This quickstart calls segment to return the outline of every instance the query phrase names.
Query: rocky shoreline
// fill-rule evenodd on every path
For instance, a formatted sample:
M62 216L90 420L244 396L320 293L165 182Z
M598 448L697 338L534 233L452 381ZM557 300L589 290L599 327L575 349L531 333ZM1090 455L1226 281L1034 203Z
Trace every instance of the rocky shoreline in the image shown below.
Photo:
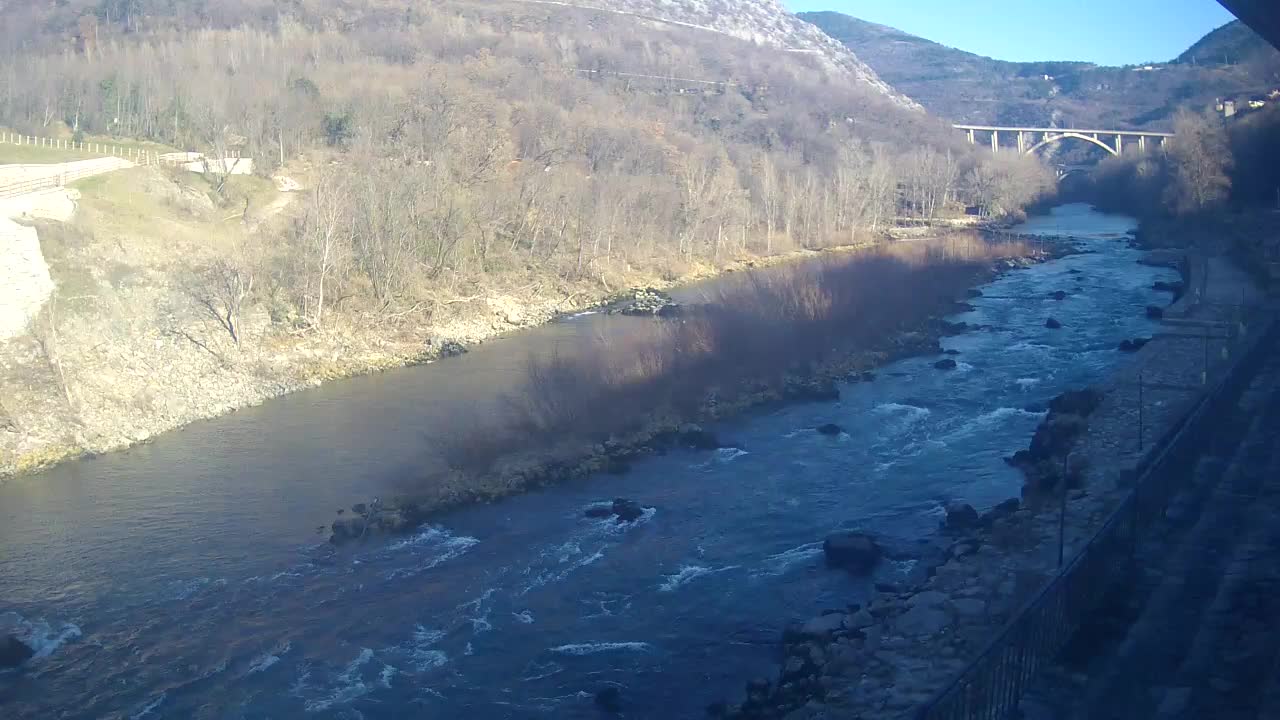
M1194 379L1206 357L1179 345L1177 334L1156 337L1120 350L1134 354L1134 359L1100 387L1065 393L1054 401L1028 447L1007 460L1025 472L1024 497L1011 499L982 515L966 504L951 504L939 533L904 551L879 548L871 536L858 537L865 549L858 563L827 562L865 575L882 556L913 561L911 571L899 580L877 583L870 601L835 609L786 629L781 642L781 668L776 678L758 678L746 684L745 699L736 704L717 703L708 708L709 716L738 719L888 718L906 716L944 688L1057 570L1059 541L1067 559L1082 547L1128 493L1138 465L1152 447L1134 436L1139 411L1152 440L1178 426L1201 393ZM1173 293L1172 315L1196 315L1211 323L1224 320L1208 302L1194 313L1180 290L1206 281L1183 256L1151 254L1144 262L1179 268L1185 277L1182 286L1156 287ZM1137 377L1166 387L1137 412ZM1231 361L1226 347L1212 347L1217 373Z
M703 451L731 447L701 425L755 409L787 403L836 401L840 396L837 382L875 382L875 369L904 358L943 354L940 339L975 329L965 323L951 323L941 317L973 308L963 300L973 298L976 290L965 290L961 297L944 302L913 328L903 329L874 346L839 355L804 377L788 376L780 386L762 386L727 403L711 398L694 418L661 417L651 419L644 428L626 437L613 438L565 458L538 457L519 459L504 465L500 471L485 477L451 477L446 491L430 498L402 497L390 500L374 515L340 513L328 526L330 543L341 544L373 535L404 533L451 509L479 502L493 502L512 495L601 473L624 473L638 459L679 447ZM969 285L984 284L1003 272L1021 269L1079 252L1069 238L1036 238L1039 248L1026 257L1003 259L975 271ZM658 316L678 312L678 307L667 295L648 289L630 292L621 303L611 306L619 311Z

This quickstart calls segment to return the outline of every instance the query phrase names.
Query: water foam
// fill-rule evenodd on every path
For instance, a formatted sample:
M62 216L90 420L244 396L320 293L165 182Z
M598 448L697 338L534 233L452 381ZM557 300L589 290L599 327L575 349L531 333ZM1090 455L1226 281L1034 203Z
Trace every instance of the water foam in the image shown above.
M1041 383L1040 378L1019 378L1014 381L1024 392Z
M650 648L650 644L643 642L603 642L599 643L590 643L568 644L550 648L552 652L568 655L581 656L612 652L628 651L633 652L647 652Z
M336 706L347 704L369 693L370 689L361 676L361 669L373 659L374 653L370 648L362 648L359 654L335 679L334 687L330 693L322 698L306 701L305 706L306 712L321 712ZM305 679L309 676L309 672L305 672L298 685L298 689L306 688Z
M49 657L58 649L66 643L82 636L81 628L74 623L64 622L56 627L43 618L28 621L16 612L0 613L0 630L11 633L34 651L33 660L42 660Z
M278 646L269 653L265 653L259 656L252 661L247 674L254 674L262 672L277 664L281 660L280 656L288 653L292 649L291 642L286 640L283 644Z
M167 697L167 692L162 692L159 696L151 700L130 716L130 720L140 720L148 716L153 712L164 702Z
M523 624L534 624L535 619L531 611L525 610L518 613L512 613L513 617L519 622Z
M792 567L800 563L806 562L818 556L823 554L822 542L812 542L766 557L763 562L764 569L756 575L775 576L783 574Z
M410 655L414 668L419 672L426 672L443 666L449 662L447 654L433 647L438 642L445 637L445 632L435 629L430 629L420 624L415 627Z
M714 569L702 566L692 565L683 565L677 573L667 576L667 580L660 585L659 590L663 592L672 592L696 578L730 571L738 568L740 566L729 566Z
M463 555L480 542L477 538L466 536L456 536L444 529L429 527L412 537L393 544L388 548L393 551L426 547L437 552L432 553L421 563L414 567L393 569L384 576L388 580L392 580L415 576L430 569Z

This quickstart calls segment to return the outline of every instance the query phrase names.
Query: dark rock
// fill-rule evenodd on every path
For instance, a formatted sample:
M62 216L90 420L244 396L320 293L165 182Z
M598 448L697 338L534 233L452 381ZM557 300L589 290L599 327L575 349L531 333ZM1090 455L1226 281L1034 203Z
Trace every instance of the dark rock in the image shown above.
M984 294L981 290L975 289L971 289L966 292L968 298L979 298L984 296Z
M853 573L863 575L870 573L881 557L881 549L872 536L850 530L829 534L824 541L823 547L826 563L829 567L845 569Z
M1184 292L1184 284L1181 282L1177 282L1155 281L1152 286L1154 290L1171 292L1180 297Z
M612 504L598 504L587 508L584 512L584 516L589 518L598 519L608 518L614 516L614 512Z
M721 448L722 444L714 434L696 425L691 424L681 427L677 432L676 437L679 443L691 449L700 450L713 450Z
M1012 516L1016 512L1021 508L1021 501L1017 498L1012 498L998 504L988 512L983 514L980 519L980 526L986 528L992 527L996 521L1002 520Z
M840 393L835 381L824 379L802 379L788 378L785 384L783 394L788 400L803 402L825 402L840 400Z
M0 636L0 668L15 668L33 657L35 653L33 649L17 638L11 635Z
M1068 414L1088 417L1103 401L1103 394L1098 390L1091 388L1086 388L1081 390L1067 391L1050 401L1049 412L1057 414Z
M1049 294L1054 299L1060 301L1065 300L1068 294L1065 291L1059 290Z
M430 347L435 347L438 356L443 358L454 357L468 353L467 347L457 341L437 338L432 338L428 343Z
M964 531L978 526L980 519L979 514L973 506L963 502L951 502L946 508L945 528L951 531Z
M1146 317L1150 319L1162 319L1164 315L1164 309L1157 306L1147 306L1145 310Z
M958 302L954 305L956 312L971 312L976 311L977 307L969 303L963 302Z
M1077 275L1082 274L1082 271L1078 269L1072 269L1067 272L1070 274Z
M1049 458L1064 456L1071 448L1088 425L1082 416L1067 414L1051 414L1037 429L1032 439L1030 450L1032 458L1038 461Z
M607 687L597 692L594 701L597 707L606 712L616 714L622 712L622 699L620 690L616 687Z
M1058 329L1062 328L1061 322L1054 318L1050 317L1045 321L1045 327L1051 329Z
M944 354L950 356L957 356L961 354L959 350L949 349L944 351Z
M1136 338L1138 339L1127 340L1129 339L1124 340L1119 344L1118 349L1122 352L1136 352L1142 349L1151 339L1145 338Z
M331 526L331 533L330 542L336 544L357 539L363 536L366 528L366 523L363 517L347 517L335 520Z
M934 367L941 370L953 370L957 368L958 364L954 359L946 358L947 359L940 360L934 363Z
M815 428L816 431L821 434L831 436L837 436L843 433L845 431L840 426L832 423L828 423Z
M613 514L617 516L619 522L631 522L639 518L643 515L644 509L640 504L632 500L620 498L614 500L611 508Z
M862 382L874 382L876 379L876 374L872 372L863 372L859 377Z
M942 334L948 336L958 335L969 331L974 328L966 322L961 322L939 321L939 329Z
M671 317L679 313L679 305L667 294L652 288L632 289L616 306L609 311L612 314L618 314L636 316L648 316Z
M361 515L365 515L367 511L367 506L363 503L359 503L352 506L352 511L357 514Z

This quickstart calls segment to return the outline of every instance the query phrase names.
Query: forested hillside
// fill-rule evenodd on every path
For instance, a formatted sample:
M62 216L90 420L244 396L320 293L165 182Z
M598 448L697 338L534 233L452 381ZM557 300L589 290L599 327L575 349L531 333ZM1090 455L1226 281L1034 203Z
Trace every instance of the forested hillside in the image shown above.
M258 0L69 0L63 3L8 3L0 46L0 125L38 136L101 135L158 142L179 149L250 156L261 176L286 175L304 188L297 194L275 193L263 179L204 180L142 167L90 184L73 228L45 230L46 238L66 236L65 252L47 253L59 288L39 332L65 346L48 354L33 345L20 365L47 378L41 396L8 409L48 428L16 436L22 455L33 447L104 448L327 377L431 357L454 341L471 342L599 301L630 286L686 280L753 257L875 240L901 215L934 216L973 207L988 215L1014 214L1053 183L1035 161L976 152L946 127L859 72L853 55L794 51L805 36L773 30L750 41L732 3L670 5L675 21L655 21L651 4L614 1L594 10L520 1ZM772 1L742 4L766 32ZM150 371L162 346L175 373ZM137 421L126 434L119 418Z
M1168 129L1178 107L1210 108L1217 98L1247 97L1280 87L1280 53L1237 20L1213 32L1174 61L1157 61L1132 67L1106 67L1076 62L1009 63L954 49L903 32L838 13L804 13L800 16L848 45L884 79L925 106L931 112L958 122L1011 125Z

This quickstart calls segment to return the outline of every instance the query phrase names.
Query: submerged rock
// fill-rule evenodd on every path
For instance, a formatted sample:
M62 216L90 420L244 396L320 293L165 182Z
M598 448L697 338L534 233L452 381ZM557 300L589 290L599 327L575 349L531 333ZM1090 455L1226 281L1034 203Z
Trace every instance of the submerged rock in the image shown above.
M952 370L957 369L958 365L955 359L947 358L938 361L934 363L934 367L941 370Z
M713 450L724 447L715 434L695 424L687 424L679 428L676 433L676 440L682 445L691 449L700 450Z
M978 512L972 505L956 501L948 504L946 508L946 515L945 524L946 529L953 531L961 531L970 529L978 526L980 519Z
M1128 339L1124 340L1119 344L1118 349L1122 352L1136 352L1142 349L1150 340L1149 338L1139 338L1130 340Z
M1150 319L1162 319L1164 315L1164 309L1158 306L1147 306L1145 310L1146 316Z
M644 509L638 502L627 499L620 498L614 500L612 506L612 512L617 517L619 522L631 522L641 517L644 513Z
M364 517L344 517L334 520L331 526L331 532L330 543L338 544L357 539L363 536L366 530L366 523Z
M11 635L0 636L0 668L15 668L27 661L35 655L35 651L22 641Z
M829 534L824 540L823 548L826 563L828 567L844 569L852 573L862 575L869 574L881 558L882 552L874 538L868 534L854 531L843 531Z
M595 705L603 711L616 714L622 712L622 699L620 690L616 687L607 687L597 692L594 699Z
M1062 329L1062 323L1055 318L1049 317L1045 323L1045 327L1051 329Z
M844 432L843 428L833 423L829 423L817 427L815 429L818 433L829 436L838 436Z
M1057 290L1049 295L1054 299L1060 301L1064 300L1068 296L1067 292L1061 290Z

